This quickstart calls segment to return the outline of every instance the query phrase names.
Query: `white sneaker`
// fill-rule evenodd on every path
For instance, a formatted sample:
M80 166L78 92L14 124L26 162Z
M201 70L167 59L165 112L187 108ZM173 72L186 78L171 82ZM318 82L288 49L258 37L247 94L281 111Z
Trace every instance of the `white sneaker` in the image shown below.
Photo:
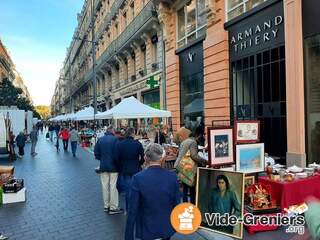
M5 240L9 238L1 234L0 235L0 240Z

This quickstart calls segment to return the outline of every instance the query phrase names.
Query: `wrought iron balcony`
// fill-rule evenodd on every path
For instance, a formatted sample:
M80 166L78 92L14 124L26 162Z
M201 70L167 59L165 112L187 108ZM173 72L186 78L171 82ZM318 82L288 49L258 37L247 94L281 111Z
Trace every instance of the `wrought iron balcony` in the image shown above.
M100 39L104 31L107 27L107 25L111 23L111 19L115 16L115 14L119 12L119 9L125 1L126 0L116 0L112 5L110 11L106 16L103 21L103 22L100 26L97 32L96 33L96 39Z
M150 1L125 29L116 40L117 44L117 50L119 50L124 47L128 42L131 39L138 33L145 24L154 18L156 20L157 14L154 5L152 1Z
M100 8L102 4L102 0L94 0L94 12L96 13Z
M129 46L130 43L135 37L138 38L143 30L147 27L148 23L152 23L152 21L157 21L157 14L155 10L154 5L151 0L133 20L120 35L120 36L113 41L107 48L96 62L96 71L98 71L107 63L111 61L112 57L123 49ZM93 72L91 68L86 74L82 81L80 83L80 87L87 83L91 79L93 78ZM115 1L111 9L110 16L116 13L116 9L120 7L125 0L121 0L119 1ZM73 91L75 92L78 91L78 88Z

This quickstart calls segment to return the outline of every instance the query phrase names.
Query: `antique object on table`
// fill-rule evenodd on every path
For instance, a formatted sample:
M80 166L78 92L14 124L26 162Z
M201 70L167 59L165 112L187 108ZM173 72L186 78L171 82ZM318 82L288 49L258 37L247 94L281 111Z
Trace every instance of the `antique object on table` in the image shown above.
M246 202L251 212L254 211L273 209L277 208L275 201L272 200L270 186L259 183L257 183L252 185L247 188L245 194L246 198Z
M303 172L303 168L298 167L298 166L295 165L290 167L289 166L288 171L294 173L298 173Z
M12 179L10 180L6 183L3 185L3 192L6 193L15 193L21 190L24 186L24 180L22 179Z
M295 179L295 175L290 173L286 174L285 174L283 178L284 181L291 182Z
M14 171L14 166L0 166L0 187L5 183L12 178Z
M169 145L165 144L164 147L166 155L165 160L167 161L171 160L175 160L177 158L179 150L178 146Z
M273 172L273 168L269 162L268 165L267 165L265 170L268 177L271 179L271 176Z

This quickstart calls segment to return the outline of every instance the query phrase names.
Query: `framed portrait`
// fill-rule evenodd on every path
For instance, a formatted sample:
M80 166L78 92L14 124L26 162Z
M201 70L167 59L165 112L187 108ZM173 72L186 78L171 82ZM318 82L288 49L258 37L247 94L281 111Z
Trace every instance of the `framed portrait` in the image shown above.
M265 166L264 162L264 143L259 143L255 144L248 144L236 145L236 171L238 172L249 173L253 173L260 172L264 171Z
M248 186L255 184L255 176L245 176L244 184L244 188L247 189Z
M202 221L200 227L205 229L223 234L232 237L242 239L243 235L243 224L237 222L233 225L229 224L225 226L221 225L219 219L230 217L238 219L243 217L244 199L244 173L235 172L221 171L220 169L198 168L197 177L197 181L196 206L200 209L202 216Z
M259 142L260 138L260 121L258 120L237 120L239 121L235 121L235 142L238 143L252 143Z
M215 167L218 166L230 165L234 163L234 153L233 148L234 150L233 141L233 128L231 127L215 128L217 127L209 127L208 130L208 153L210 164Z

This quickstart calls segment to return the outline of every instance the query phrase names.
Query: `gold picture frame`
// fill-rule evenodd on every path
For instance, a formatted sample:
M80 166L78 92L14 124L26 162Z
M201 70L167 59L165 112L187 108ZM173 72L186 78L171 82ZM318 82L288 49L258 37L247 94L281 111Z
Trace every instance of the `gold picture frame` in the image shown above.
M202 216L202 221L200 227L207 230L228 236L240 239L244 238L243 237L243 223L238 223L234 226L228 226L225 228L221 228L220 226L210 223L209 222L208 214L214 214L219 213L220 210L216 210L215 208L218 204L213 203L215 198L216 198L220 185L218 187L218 182L225 179L226 186L229 196L233 196L233 198L229 198L233 203L238 201L238 203L233 205L232 209L230 209L231 215L234 215L238 218L242 218L244 213L244 182L245 174L240 172L228 171L218 169L198 167L197 172L196 200L196 205L201 212ZM220 177L223 175L225 177ZM223 198L225 199L227 195ZM224 214L228 212L224 212Z

